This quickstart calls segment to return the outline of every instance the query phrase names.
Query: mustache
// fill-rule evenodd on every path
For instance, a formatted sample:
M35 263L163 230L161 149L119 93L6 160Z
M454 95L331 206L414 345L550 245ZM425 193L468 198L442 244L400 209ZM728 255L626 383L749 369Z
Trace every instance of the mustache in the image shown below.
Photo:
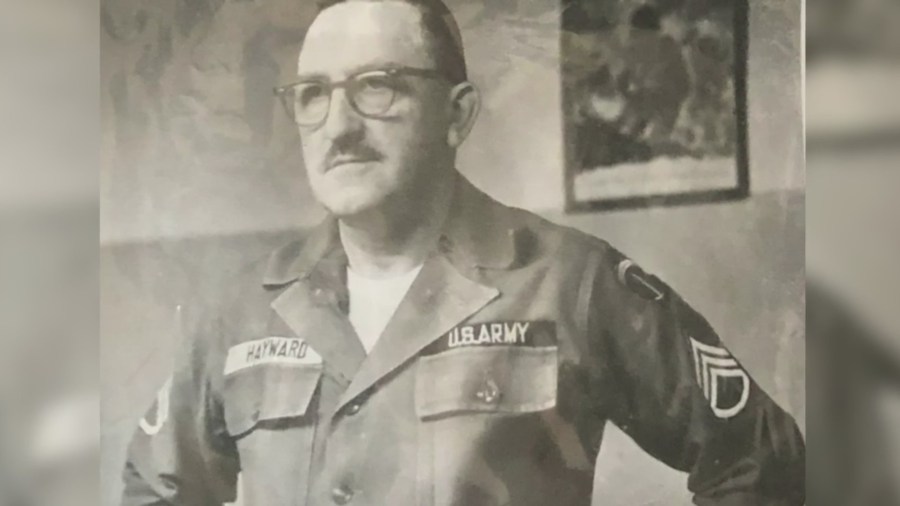
M379 161L384 158L383 154L379 151L367 144L362 143L358 143L351 146L339 144L334 144L328 151L325 159L327 168L333 168L339 158L350 158L371 161Z

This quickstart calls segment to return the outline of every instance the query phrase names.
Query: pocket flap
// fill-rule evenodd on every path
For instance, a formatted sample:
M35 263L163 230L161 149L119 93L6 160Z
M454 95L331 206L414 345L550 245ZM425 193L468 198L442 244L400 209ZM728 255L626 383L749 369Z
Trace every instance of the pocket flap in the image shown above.
M322 374L322 365L289 366L276 364L271 364L246 369L225 377L225 420L228 431L232 436L238 436L252 430L260 421L302 417L307 415Z
M420 358L416 373L416 409L418 416L424 418L463 412L525 413L550 409L556 405L558 368L558 352L556 346L536 347L520 347L497 346L493 347L458 349Z

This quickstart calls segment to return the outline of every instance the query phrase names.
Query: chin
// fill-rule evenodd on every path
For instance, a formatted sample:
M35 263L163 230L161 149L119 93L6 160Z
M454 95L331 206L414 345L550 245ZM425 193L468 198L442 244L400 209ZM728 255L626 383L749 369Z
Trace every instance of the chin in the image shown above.
M338 191L332 192L328 195L321 195L319 198L320 203L332 214L338 217L348 217L358 215L371 210L379 206L385 200L385 195L370 190L354 191L350 189L343 189Z

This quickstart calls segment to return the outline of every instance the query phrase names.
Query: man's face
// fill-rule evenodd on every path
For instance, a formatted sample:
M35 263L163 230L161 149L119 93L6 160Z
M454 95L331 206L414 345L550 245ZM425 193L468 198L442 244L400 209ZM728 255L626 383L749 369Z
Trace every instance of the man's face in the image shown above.
M417 76L396 77L401 84L385 118L363 116L350 105L346 87L333 90L326 119L318 126L299 126L304 157L311 187L317 199L336 216L353 215L373 209L403 191L422 187L439 157L448 156L447 138L449 85L445 81ZM301 80L313 77L337 83L364 71L398 67L435 70L435 62L422 29L421 14L414 6L400 2L361 2L351 1L328 8L319 15L310 27L298 60L298 74Z

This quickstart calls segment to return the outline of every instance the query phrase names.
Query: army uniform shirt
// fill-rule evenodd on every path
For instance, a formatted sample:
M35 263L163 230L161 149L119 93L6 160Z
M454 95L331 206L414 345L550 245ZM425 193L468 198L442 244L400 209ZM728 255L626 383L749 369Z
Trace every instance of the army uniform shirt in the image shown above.
M333 219L328 219L303 240L286 246L234 283L236 296L187 341L172 376L137 429L128 450L123 505L216 505L234 500L239 476L245 506L367 505L472 506L591 505L594 466L607 420L615 423L650 455L688 474L687 485L699 505L798 505L803 503L804 445L795 423L753 381L724 346L708 323L658 278L649 275L603 241L493 201L460 177L441 238L370 353L366 353L347 318L346 260Z

